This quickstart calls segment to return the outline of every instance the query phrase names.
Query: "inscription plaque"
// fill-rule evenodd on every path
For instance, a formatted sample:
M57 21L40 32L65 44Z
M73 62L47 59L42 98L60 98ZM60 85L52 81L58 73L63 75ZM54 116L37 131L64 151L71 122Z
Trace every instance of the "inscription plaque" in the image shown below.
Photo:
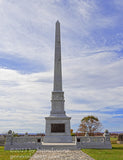
M51 124L51 132L65 132L65 124Z

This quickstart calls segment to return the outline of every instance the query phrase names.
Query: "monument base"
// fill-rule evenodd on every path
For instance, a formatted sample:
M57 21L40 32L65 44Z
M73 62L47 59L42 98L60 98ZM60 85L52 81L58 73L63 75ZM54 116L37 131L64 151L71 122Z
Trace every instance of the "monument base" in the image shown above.
M44 143L72 143L72 136L45 136L43 140Z
M66 115L59 116L61 115L55 115L57 116L53 116L45 117L46 121L46 129L45 136L43 140L44 143L72 143L72 137L70 133L70 121L71 117L67 117Z

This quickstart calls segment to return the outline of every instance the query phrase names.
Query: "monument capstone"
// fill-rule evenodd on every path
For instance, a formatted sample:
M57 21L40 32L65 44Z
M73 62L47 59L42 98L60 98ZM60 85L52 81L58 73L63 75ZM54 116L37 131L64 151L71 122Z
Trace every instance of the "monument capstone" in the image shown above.
M44 139L44 143L58 143L62 142L63 143L72 142L72 138L70 134L70 121L71 117L66 116L66 114L64 108L64 101L65 103L64 97L64 93L62 89L62 73L61 56L61 47L60 30L60 25L59 21L56 22L55 35L55 51L54 68L54 85L52 94L52 98L51 102L52 106L51 110L50 115L49 117L45 117L46 123L45 135Z

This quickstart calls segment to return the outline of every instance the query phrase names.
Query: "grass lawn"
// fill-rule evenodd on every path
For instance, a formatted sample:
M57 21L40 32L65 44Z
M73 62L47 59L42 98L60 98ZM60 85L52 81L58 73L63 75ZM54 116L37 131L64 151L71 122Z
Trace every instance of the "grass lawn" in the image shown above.
M110 137L110 140L113 141L119 139L117 137L113 138L115 137Z
M12 151L4 151L4 147L2 146L0 146L0 160L29 160L32 155L37 151L35 150L22 150L18 151L20 150Z
M117 143L117 139L119 138L116 138L110 137L110 140L112 144L116 144Z
M112 144L112 148L111 150L109 149L82 149L82 151L86 153L96 160L123 160L123 144Z

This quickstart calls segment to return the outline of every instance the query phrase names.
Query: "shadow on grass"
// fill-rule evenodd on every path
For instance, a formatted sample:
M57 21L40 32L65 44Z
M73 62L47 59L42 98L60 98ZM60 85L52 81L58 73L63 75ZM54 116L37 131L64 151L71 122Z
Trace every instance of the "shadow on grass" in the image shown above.
M113 149L120 150L118 149L123 150L123 147L112 147L112 149Z

